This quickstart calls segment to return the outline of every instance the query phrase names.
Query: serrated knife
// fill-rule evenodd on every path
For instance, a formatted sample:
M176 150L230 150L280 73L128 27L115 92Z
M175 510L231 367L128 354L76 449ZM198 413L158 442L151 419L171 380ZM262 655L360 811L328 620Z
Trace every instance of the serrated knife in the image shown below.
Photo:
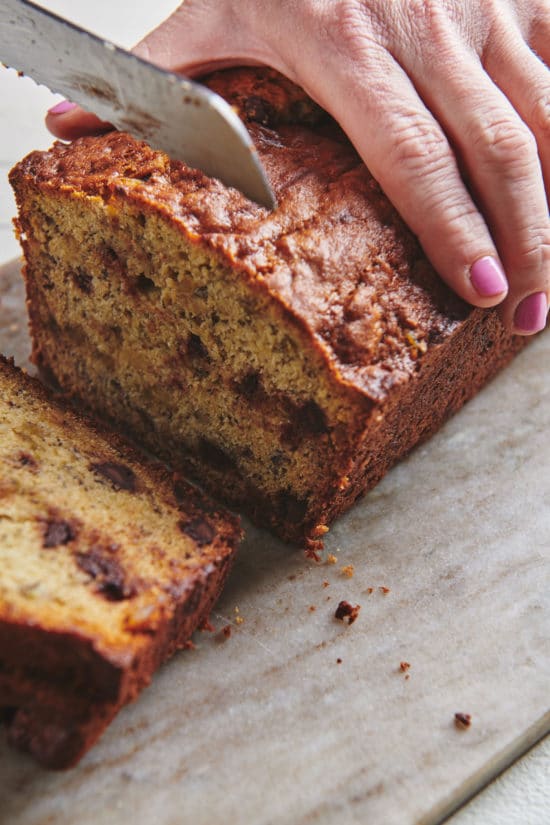
M0 0L0 61L23 73L52 91L63 95L104 120L178 159L238 189L251 199L271 210L275 205L275 198L246 128L228 103L203 85L157 67L27 0Z

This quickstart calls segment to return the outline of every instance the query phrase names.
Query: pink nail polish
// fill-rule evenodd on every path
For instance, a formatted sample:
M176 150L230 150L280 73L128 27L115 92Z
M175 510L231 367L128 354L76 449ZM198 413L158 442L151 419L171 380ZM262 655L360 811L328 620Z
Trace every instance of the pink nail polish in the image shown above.
M517 307L514 316L514 325L516 330L528 334L533 334L543 329L546 325L548 310L548 303L546 294L542 292L538 292L530 295L523 299Z
M48 114L53 115L60 115L65 113L75 108L76 108L77 104L67 100L63 100L52 107L48 110Z
M507 291L508 285L504 271L499 261L494 257L490 256L486 256L477 260L472 266L470 270L470 279L474 288L481 297L492 297L503 293Z

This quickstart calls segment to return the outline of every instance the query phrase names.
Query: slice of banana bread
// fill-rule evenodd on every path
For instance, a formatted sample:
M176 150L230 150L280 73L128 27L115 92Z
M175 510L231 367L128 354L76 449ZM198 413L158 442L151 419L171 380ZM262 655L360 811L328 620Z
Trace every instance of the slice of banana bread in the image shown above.
M469 399L524 343L503 330L496 313L471 309L450 292L432 269L415 241L339 129L301 94L271 72L248 69L216 74L209 82L245 116L276 194L279 206L272 214L221 184L118 132L30 154L10 173L19 206L18 226L26 258L26 280L35 362L64 389L129 430L163 458L200 479L209 489L292 541L317 540L329 523L383 476L389 467Z
M147 464L118 437L95 427L49 397L44 388L0 357L0 707L6 708L11 739L49 767L66 767L78 760L124 703L134 699L161 663L183 645L210 610L227 576L241 532L236 517L218 511L195 490L157 465Z

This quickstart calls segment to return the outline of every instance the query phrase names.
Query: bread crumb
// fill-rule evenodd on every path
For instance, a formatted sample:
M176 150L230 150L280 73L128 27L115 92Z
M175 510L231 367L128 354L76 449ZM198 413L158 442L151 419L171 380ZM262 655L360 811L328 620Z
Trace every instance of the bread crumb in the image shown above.
M371 594L374 592L374 588L372 587L368 587L366 592L370 595Z
M244 624L244 619L240 614L239 608L237 605L234 610L235 614L235 624L240 626L243 622Z
M330 584L329 581L325 580L324 582L323 580L323 587L325 588L329 587Z
M306 558L311 559L317 563L320 563L321 559L319 552L322 548L318 547L318 542L309 542L307 546L304 549L304 554Z
M386 595L391 592L390 589L390 588L384 586L380 586L379 589L384 595Z
M326 534L329 530L329 527L325 524L318 524L313 530L311 534L314 538L317 538L321 536Z
M341 573L348 578L352 578L354 574L354 568L353 564L348 564L350 565L346 565L341 568Z
M310 612L312 612L316 611L316 606L314 605L310 605L308 609L309 609Z
M327 564L333 565L337 563L337 558L334 554L330 553L327 557Z
M402 672L406 672L411 666L409 662L403 661L401 661L400 664L400 669Z
M360 609L360 605L352 605L344 600L339 603L334 615L337 620L346 621L349 626L357 619Z
M193 641L190 639L183 643L182 644L180 649L185 650L195 650L196 646Z
M410 331L405 334L405 338L407 342L413 351L413 358L417 357L419 353L424 355L427 351L427 344L425 341L419 340Z
M210 621L209 617L205 617L199 626L199 630L204 631L211 632L215 632L215 628Z
M459 729L468 729L471 725L471 715L467 713L457 712L454 716L455 726Z

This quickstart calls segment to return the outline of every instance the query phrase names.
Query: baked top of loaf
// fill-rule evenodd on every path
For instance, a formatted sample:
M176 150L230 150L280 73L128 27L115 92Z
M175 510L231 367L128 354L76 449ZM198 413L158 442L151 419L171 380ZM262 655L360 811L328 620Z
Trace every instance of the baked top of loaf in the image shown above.
M156 667L189 637L219 593L241 534L237 518L219 511L191 486L174 478L160 466L147 464L117 436L96 428L48 396L44 388L0 357L0 672L4 679L11 674L27 695L40 682L60 690L88 689L96 700L127 701L145 684Z
M33 152L10 173L16 190L27 183L61 194L96 196L108 203L111 198L124 199L125 204L158 213L194 244L217 256L249 281L253 288L276 299L286 318L305 332L337 377L377 402L383 401L391 388L413 376L425 351L447 340L474 310L455 296L440 280L423 255L418 244L389 203L348 141L297 89L271 72L236 70L216 74L209 81L212 88L225 95L248 121L249 128L278 200L278 206L272 213L246 199L242 194L121 133L77 140L69 146L58 143L48 152Z

